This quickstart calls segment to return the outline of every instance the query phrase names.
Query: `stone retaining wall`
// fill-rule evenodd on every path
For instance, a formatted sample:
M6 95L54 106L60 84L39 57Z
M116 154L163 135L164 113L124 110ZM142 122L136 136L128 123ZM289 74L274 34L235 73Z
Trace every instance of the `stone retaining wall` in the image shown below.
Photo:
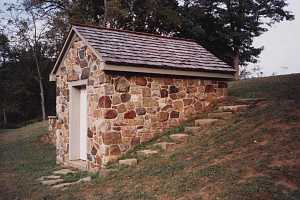
M106 73L101 70L101 62L83 42L78 39L76 39L71 46L57 74L57 114L58 118L56 131L57 141L57 159L58 163L67 163L68 159L69 135L69 119L68 115L69 107L69 93L68 82L84 79L88 80L87 88L88 96L88 152L87 156L88 160L88 169L93 170L105 166L108 162L114 160L134 146L146 141L169 128L176 126L196 113L201 113L208 106L218 98L226 96L227 90L227 83L222 81L212 80L206 80L184 77L177 77L157 76L142 74L114 73Z

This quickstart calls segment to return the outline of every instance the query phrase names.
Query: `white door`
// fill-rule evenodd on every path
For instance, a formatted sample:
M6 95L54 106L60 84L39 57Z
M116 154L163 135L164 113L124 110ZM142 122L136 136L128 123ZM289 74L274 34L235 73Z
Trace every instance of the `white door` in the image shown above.
M80 89L80 140L80 159L82 160L86 160L87 158L87 92L85 87Z

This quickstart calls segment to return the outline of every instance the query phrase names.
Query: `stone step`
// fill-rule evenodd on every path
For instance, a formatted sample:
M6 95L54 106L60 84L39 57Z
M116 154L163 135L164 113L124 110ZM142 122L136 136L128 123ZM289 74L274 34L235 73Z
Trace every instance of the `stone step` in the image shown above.
M147 157L158 154L159 152L160 151L152 150L139 150L141 151L137 151L137 154L138 156Z
M55 185L64 181L64 179L53 179L51 180L47 180L41 181L41 184L44 185L48 186Z
M236 100L240 103L245 104L255 104L262 101L266 101L268 99L264 98L244 98Z
M78 183L89 182L93 179L89 176L82 178L81 179L76 182Z
M53 189L59 189L63 188L76 184L76 182L70 182L66 183L63 183L52 186Z
M66 169L61 169L53 172L53 174L64 175L71 173L75 173L76 172L70 169L64 168Z
M208 113L208 117L210 118L221 119L228 119L232 117L233 115L233 113L231 112L211 112L213 113Z
M185 127L184 131L188 133L197 133L203 130L203 128L198 126L187 126L189 127Z
M206 127L207 127L213 124L219 120L217 119L199 119L195 120L195 126Z
M54 179L59 179L62 177L58 175L50 175L48 176L43 176L37 179L37 181L40 181Z
M242 105L226 106L220 106L219 109L220 111L224 111L227 112L225 111L236 112L243 111L249 108L249 105L248 105L244 104L246 105Z
M189 135L188 134L180 133L178 134L173 134L169 136L172 140L176 142L183 143L187 142L188 140Z
M161 142L153 145L156 146L164 150L165 151L171 151L175 149L176 143L165 142Z
M86 161L80 160L73 160L68 162L68 166L70 166L72 168L78 169L84 171L88 170L87 169L87 165Z
M127 159L119 160L119 165L129 166L133 166L137 165L137 159L133 158L129 159Z
M66 187L77 184L86 182L90 182L91 181L91 177L89 175L88 177L82 178L77 181L73 182L68 182L55 185L52 186L53 189L58 189Z

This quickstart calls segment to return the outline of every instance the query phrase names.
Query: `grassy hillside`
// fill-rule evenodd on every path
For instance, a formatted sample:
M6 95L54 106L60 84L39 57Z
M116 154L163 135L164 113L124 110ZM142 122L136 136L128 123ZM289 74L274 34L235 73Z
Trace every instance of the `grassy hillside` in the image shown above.
M300 74L294 74L290 75L285 75L269 77L252 79L235 82L231 83L229 92L230 92L229 96L234 96L246 98L252 97L267 98L270 100L292 100L300 102L300 94L299 96L300 88Z
M140 161L138 166L129 168L116 168L117 170L108 176L94 178L92 183L72 187L64 191L48 191L33 183L27 187L34 187L32 199L94 199L109 200L133 199L187 200L193 199L202 200L251 200L256 199L267 200L271 199L278 200L293 200L300 199L300 106L299 102L300 90L300 75L291 75L241 81L230 84L230 95L238 97L262 97L268 99L247 111L236 115L231 119L217 125L205 132L198 134L191 135L189 142L175 151L148 158ZM15 162L20 166L19 161L7 154L1 153L1 163L5 155L6 165L0 164L1 173L13 166ZM40 174L47 174L47 169L53 168L51 160L54 156L50 153L49 160L41 161L50 163L37 167L31 166ZM40 160L39 155L48 155L49 147L39 147L37 152L27 152ZM7 152L17 143L5 142L4 146L1 138L1 152ZM30 164L35 161L28 156L21 156L22 162ZM33 180L31 173L25 174L17 168L14 174L26 176ZM26 140L25 144L37 145L34 139ZM28 197L16 189L20 198ZM21 147L16 149L12 152L22 151ZM31 136L30 130L25 133ZM7 134L4 130L0 135Z
M39 138L47 132L47 124L44 122L38 122L18 129L0 130L0 180L1 184L0 191L0 199L6 200L11 199L41 199L40 193L41 194L48 192L45 188L41 187L35 180L37 178L55 169L55 147L52 145L40 143Z

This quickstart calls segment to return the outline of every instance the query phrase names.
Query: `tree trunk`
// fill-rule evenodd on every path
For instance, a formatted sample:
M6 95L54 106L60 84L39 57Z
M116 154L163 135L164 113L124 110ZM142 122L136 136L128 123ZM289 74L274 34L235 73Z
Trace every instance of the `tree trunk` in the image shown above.
M38 57L38 49L39 41L38 43L39 36L37 36L37 30L38 30L36 22L36 17L33 12L30 12L32 19L34 27L34 31L33 38L34 36L33 44L31 44L30 39L27 39L28 47L30 47L32 51L34 60L35 62L37 73L37 80L39 84L41 101L41 106L42 116L43 120L46 120L45 97L44 90L43 79L41 71L40 64Z
M238 49L236 49L234 50L233 63L234 68L236 71L235 76L235 80L239 80L240 78L240 54Z
M131 22L131 30L134 31L135 31L134 16L134 6L135 0L131 0L129 3L130 14Z
M40 77L39 81L40 93L41 98L41 102L42 116L43 120L46 120L46 116L45 105L44 88L43 87L42 79Z
M3 109L3 124L5 128L7 124L7 118L6 111L7 110Z
M104 20L103 25L105 29L107 25L107 13L108 9L107 11L108 7L107 9L108 4L107 6L107 0L104 0Z
M43 120L46 120L45 102L44 90L43 83L43 79L40 71L40 67L38 59L36 54L34 52L34 58L36 63L35 63L36 65L38 77L39 86L40 90L41 104L42 116Z

